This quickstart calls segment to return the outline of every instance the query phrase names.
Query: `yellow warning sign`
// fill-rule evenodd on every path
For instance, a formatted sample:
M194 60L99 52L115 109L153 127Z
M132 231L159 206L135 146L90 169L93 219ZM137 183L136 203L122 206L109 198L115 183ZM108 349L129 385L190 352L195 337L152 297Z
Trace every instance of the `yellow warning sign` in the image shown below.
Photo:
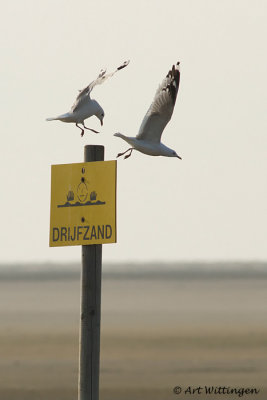
M98 161L96 162L78 163L74 164L52 165L51 170L51 204L50 227L50 247L61 246L84 245L110 243L116 243L116 161Z

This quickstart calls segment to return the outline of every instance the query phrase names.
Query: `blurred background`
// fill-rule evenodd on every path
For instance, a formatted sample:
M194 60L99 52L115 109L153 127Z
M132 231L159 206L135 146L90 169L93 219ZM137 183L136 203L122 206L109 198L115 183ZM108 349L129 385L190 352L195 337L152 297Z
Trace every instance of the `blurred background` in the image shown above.
M257 387L261 390L257 398L266 398L266 281L267 271L266 192L267 149L266 128L266 22L267 6L265 1L170 0L167 4L160 1L47 1L24 0L3 4L1 15L1 144L0 155L2 226L0 233L0 341L0 399L74 399L77 393L80 265L81 251L79 247L49 248L50 165L83 161L83 147L87 144L104 144L106 160L115 159L117 153L127 149L127 144L112 135L118 131L130 136L135 135L159 85L173 63L181 61L181 83L173 116L162 137L164 143L175 150L184 160L150 157L134 152L128 160L118 159L117 211L118 243L103 246L102 331L101 358L101 398L171 398L173 386L224 385L234 387ZM130 65L91 93L105 110L104 125L99 136L87 131L82 139L79 130L73 125L44 119L69 111L79 90L92 81L102 68L112 71L128 58ZM99 131L99 121L93 117L86 124Z

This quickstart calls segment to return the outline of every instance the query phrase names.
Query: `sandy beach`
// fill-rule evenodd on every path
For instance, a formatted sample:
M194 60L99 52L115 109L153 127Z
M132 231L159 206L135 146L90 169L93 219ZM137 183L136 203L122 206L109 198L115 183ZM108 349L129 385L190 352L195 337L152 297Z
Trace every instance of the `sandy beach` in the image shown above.
M244 399L267 399L267 321L266 316L267 278L256 273L250 276L229 274L209 276L190 274L154 274L150 271L146 275L138 274L128 277L123 274L104 274L102 290L101 363L100 388L100 398L104 400L137 399L221 399L234 400L242 397L237 394L205 394L204 390L200 393L190 394L188 388L206 387L253 388L260 390L259 394L243 394ZM79 270L69 275L60 274L43 276L39 274L3 275L0 284L0 346L0 400L75 400L77 396L79 313L80 289ZM175 386L181 387L181 394L177 395L172 392Z

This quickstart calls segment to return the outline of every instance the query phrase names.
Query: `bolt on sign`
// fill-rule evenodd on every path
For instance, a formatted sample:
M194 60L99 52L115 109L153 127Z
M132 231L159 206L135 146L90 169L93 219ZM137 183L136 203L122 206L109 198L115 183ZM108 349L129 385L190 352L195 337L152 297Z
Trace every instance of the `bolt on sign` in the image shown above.
M51 165L51 204L50 227L50 247L112 243L116 243L116 173L117 161L99 161L95 162L55 165Z

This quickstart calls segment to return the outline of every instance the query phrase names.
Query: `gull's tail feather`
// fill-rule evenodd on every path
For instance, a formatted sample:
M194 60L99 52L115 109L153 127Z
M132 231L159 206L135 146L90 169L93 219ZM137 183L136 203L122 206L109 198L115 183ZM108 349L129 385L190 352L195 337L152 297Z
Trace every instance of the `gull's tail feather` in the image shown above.
M118 132L116 133L112 136L119 137L125 141L132 146L134 146L135 138L126 136L123 134Z
M61 120L59 121L65 122L69 122L71 117L71 115L68 111L68 113L63 114L56 117L46 118L46 121Z
M123 139L125 139L125 135L122 134L118 132L113 135L114 136L119 137Z

